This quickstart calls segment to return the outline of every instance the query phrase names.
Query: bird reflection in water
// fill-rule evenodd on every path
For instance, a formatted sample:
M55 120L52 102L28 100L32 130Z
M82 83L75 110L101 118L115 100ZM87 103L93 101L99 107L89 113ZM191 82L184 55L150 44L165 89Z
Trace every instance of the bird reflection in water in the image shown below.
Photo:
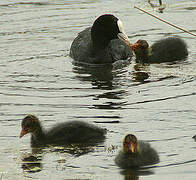
M114 64L109 66L109 65L84 66L74 66L72 71L76 74L76 78L81 81L84 82L86 81L91 83L92 87L88 87L91 89L95 89L108 90L106 91L102 91L102 93L97 93L93 95L93 99L95 100L104 99L108 99L112 100L117 99L123 99L124 95L125 93L126 95L126 91L121 89L123 83L124 83L126 74L127 74L127 68L128 70L127 64L124 63L123 67L120 70L120 65L116 65L121 64L122 66L122 63L118 62L116 63L115 67ZM116 109L121 108L122 104L126 102L120 102L120 104L119 104L115 102L106 102L106 104L100 103L102 104L97 104L96 100L96 104L93 105L93 108L100 109ZM116 89L120 89L121 90L116 91Z
M124 180L139 180L139 176L153 175L152 174L154 173L150 170L144 170L134 169L135 168L131 169L123 170L119 173L123 175L124 175Z
M118 61L119 62L117 62L113 64L97 65L91 66L93 65L86 66L82 66L77 64L73 67L73 71L76 75L75 78L83 82L87 81L91 83L93 87L92 86L93 89L112 90L121 87L120 81L121 79L127 71L126 67L127 68L129 63L122 63Z
M24 155L25 157L22 158L22 162L21 167L22 168L24 172L33 173L40 172L42 169L42 164L43 154L48 153L56 153L61 156L61 159L56 161L58 162L56 163L66 163L67 159L67 154L69 154L75 157L78 157L94 151L98 146L92 145L86 144L81 145L79 144L72 144L74 145L64 146L51 146L45 147L47 146L41 147L32 147L32 154ZM62 158L62 153L65 157L66 158ZM100 148L102 146L100 145L99 145Z
M107 65L107 67L103 65L89 66L80 66L76 64L73 68L73 71L76 75L76 79L80 80L80 81L84 82L88 81L92 83L93 89L113 89L113 84L112 82L113 80L112 65Z
M25 156L22 160L22 163L21 168L25 171L23 172L35 173L41 171L42 167L41 158L34 155L30 155L26 157Z
M148 73L149 69L149 65L147 64L142 64L138 63L133 66L133 71L131 73L132 80L138 82L145 82L145 79L146 81L149 77L149 71Z

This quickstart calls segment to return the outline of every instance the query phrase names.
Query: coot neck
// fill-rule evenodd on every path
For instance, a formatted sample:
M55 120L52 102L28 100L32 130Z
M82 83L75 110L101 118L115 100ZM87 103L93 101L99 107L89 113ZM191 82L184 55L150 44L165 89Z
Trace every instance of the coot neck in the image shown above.
M136 58L136 62L139 63L149 63L149 54L148 50L144 49L141 50L141 51L137 53L138 52L135 52Z

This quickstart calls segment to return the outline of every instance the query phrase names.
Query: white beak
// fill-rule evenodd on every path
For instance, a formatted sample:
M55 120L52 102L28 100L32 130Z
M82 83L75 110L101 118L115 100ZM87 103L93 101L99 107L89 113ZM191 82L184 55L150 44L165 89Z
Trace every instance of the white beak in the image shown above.
M119 39L126 43L128 45L130 45L130 41L123 28L123 24L122 24L121 20L117 20L119 21L117 22L120 33L117 34L119 35L117 35Z

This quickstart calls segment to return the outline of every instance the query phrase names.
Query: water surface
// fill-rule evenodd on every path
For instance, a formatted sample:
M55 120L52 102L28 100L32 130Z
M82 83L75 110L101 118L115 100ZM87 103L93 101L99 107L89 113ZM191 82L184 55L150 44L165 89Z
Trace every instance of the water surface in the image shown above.
M196 113L196 70L195 37L167 25L133 8L135 5L177 25L196 33L195 16L196 1L190 0L177 1L173 0L163 1L167 7L161 15L143 1L128 1L82 0L78 1L44 0L37 1L17 0L1 0L0 5L1 26L0 31L1 42L0 81L0 126L1 130L0 137L0 179L110 179L143 179L147 180L184 179L194 180L196 176L195 168L196 164L196 144L191 137L196 134L196 125L195 121ZM121 68L83 67L74 65L68 55L71 42L80 31L92 24L96 17L105 13L114 14L122 20L124 27L132 42L141 39L145 39L151 44L161 38L176 34L185 40L189 48L189 56L186 61L173 64L158 64L142 67L141 71L146 73L149 77L142 82L135 80L135 63ZM19 140L21 118L30 113L37 115L43 123L44 127L48 128L59 122L71 120L80 120L92 123L96 121L97 125L108 129L109 131L103 144L85 150L70 148L56 151L55 148L47 148L40 152L36 152L37 156L30 160L30 165L23 161L25 157L30 156L32 152L29 135ZM159 153L161 162L155 167L142 171L123 171L115 165L114 159L121 147L122 137L128 133L133 133L140 139L147 140ZM115 121L120 123L100 123L106 121Z

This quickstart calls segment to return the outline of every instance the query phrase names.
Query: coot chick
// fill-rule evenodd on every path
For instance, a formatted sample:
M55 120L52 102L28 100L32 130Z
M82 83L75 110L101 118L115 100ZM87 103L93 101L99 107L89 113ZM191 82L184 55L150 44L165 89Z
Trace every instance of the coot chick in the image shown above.
M136 56L136 62L141 63L159 63L172 62L184 60L187 58L188 54L187 46L185 42L181 39L177 37L170 37L163 39L159 40L156 42L150 47L146 40L138 40L135 44L131 46L131 48L134 52Z
M138 142L137 139L134 135L130 134L129 134L127 135L126 135L123 141L123 148L119 153L115 159L115 163L120 167L125 169L132 168L137 168L141 166L143 166L155 164L159 162L159 157L156 151L151 147L149 143L139 140Z
M87 28L78 34L78 35L74 40L71 45L70 53L70 57L74 59L77 62L91 64L103 64L112 63L119 60L130 60L133 55L128 45L121 41L119 36L121 36L128 38L123 29L123 27L122 23L118 18L113 15L109 14L104 14L106 15L102 15L96 19L92 26Z
M87 123L79 121L71 121L63 123L60 123L55 126L49 130L47 131L44 130L39 120L36 116L32 115L27 115L22 121L22 129L20 134L20 138L24 136L26 134L31 133L31 145L34 146L40 146L49 144L58 145L64 145L78 143L94 144L99 142L103 142L105 138L106 130L93 125L91 125Z

